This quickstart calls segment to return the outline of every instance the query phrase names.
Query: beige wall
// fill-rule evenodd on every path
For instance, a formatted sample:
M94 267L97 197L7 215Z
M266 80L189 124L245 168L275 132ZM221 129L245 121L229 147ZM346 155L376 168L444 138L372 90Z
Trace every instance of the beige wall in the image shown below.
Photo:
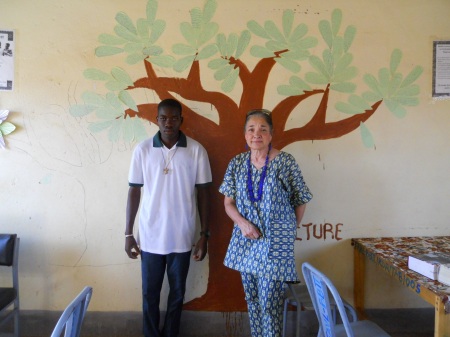
M0 109L12 110L9 119L18 129L6 138L8 149L0 151L0 232L18 232L21 238L20 278L23 309L61 309L76 292L88 283L96 289L90 309L106 311L140 310L140 265L126 257L123 248L124 213L127 189L127 172L133 144L121 142L112 144L104 134L89 134L86 120L71 117L68 107L79 102L81 93L86 90L103 91L81 75L86 68L95 67L106 69L116 66L126 66L120 57L96 58L94 52L99 34L113 32L115 14L123 10L135 19L144 15L146 1L88 0L1 0L0 5L0 29L14 29L16 33L15 88L14 92L0 92ZM395 47L403 51L402 72L407 73L418 64L425 69L418 81L420 87L420 106L408 108L408 115L402 119L395 118L384 105L366 123L375 139L376 148L365 148L358 131L333 140L296 142L284 149L295 155L315 197L308 207L303 223L341 225L341 240L306 238L305 229L300 230L296 250L298 263L308 260L329 274L347 299L352 296L352 237L422 235L448 235L448 202L450 195L450 159L448 147L450 142L450 102L433 100L431 96L432 66L432 41L450 38L450 2L446 0L388 0L373 1L363 0L329 1L219 0L215 20L223 33L240 33L252 18L261 23L268 19L280 23L283 9L294 9L296 23L304 22L319 40L318 20L329 19L333 7L343 11L343 25L355 25L357 33L353 46L354 64L359 69L358 88L363 88L362 75L389 65L390 54ZM367 302L368 307L420 307L426 304L376 270L369 268L370 280ZM203 0L160 0L158 17L168 23L161 44L167 49L182 38L178 28L181 21L189 21L189 8L203 5ZM205 292L209 269L207 261L193 264L189 275L187 300L200 296ZM270 79L268 90L275 90L275 83L289 78L281 71ZM217 82L206 72L203 79L205 86L217 88ZM265 106L272 109L277 101L276 93L266 96ZM131 66L128 71L137 77L143 76L141 66ZM300 113L293 115L292 126L303 121ZM159 101L152 93L143 93L143 99ZM343 115L331 108L330 118L339 119ZM242 58L250 64L256 60L247 52ZM320 54L325 45L320 42L315 53ZM239 96L238 88L231 95L236 101ZM155 132L155 126L148 126L149 135ZM169 70L167 75L178 76Z

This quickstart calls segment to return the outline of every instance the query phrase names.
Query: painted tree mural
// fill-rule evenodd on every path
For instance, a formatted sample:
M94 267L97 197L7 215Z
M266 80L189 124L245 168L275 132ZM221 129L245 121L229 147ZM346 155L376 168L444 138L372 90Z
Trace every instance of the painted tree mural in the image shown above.
M422 68L418 65L405 76L398 71L402 56L400 49L392 52L389 67L381 68L377 75L366 74L361 77L368 88L359 95L355 84L359 71L353 64L353 55L350 50L356 34L355 26L343 26L341 9L334 9L330 18L319 22L320 38L310 36L306 24L296 24L294 10L285 10L278 21L268 20L262 23L251 20L240 34L232 33L227 36L219 31L219 25L212 20L217 8L217 1L207 0L202 8L193 8L190 12L190 22L182 22L179 27L185 41L173 44L171 50L165 50L157 44L166 29L166 22L157 18L158 1L148 0L145 15L135 22L124 12L117 13L114 34L101 34L99 38L100 46L94 51L99 58L122 54L126 65L142 64L142 78L132 79L124 68L117 66L110 70L88 69L84 72L85 78L103 83L108 92L104 95L88 91L82 94L83 103L71 107L70 111L73 116L90 118L96 120L88 126L91 132L107 132L110 140L132 142L146 138L143 121L155 122L157 103L164 98L182 98L185 120L182 128L186 134L200 141L209 153L214 179L211 218L211 232L209 258L210 273L206 294L186 304L186 309L220 311L246 311L239 274L224 267L222 263L231 233L232 224L224 212L223 198L217 191L229 160L244 149L243 123L247 110L263 107L269 77L282 67L293 74L287 83L279 83L277 91L282 99L272 108L274 123L274 147L281 149L294 142L306 140L321 140L337 138L359 129L365 146L374 147L374 141L365 123L379 108L382 103L397 117L404 117L407 107L419 104L419 86L414 83L422 73ZM301 103L313 97L321 97L312 117L306 124L286 129L288 119ZM217 111L219 122L215 122L197 113L189 107L188 101L209 103ZM133 91L142 89L150 90L156 93L157 102L136 102ZM201 74L211 74L220 85L220 90L210 90L204 86ZM334 109L327 106L332 93L346 94L347 101L335 103ZM327 121L329 110L341 112L342 119L335 121ZM164 68L188 75L177 77L165 76ZM245 58L250 56L258 60L252 70L246 65ZM312 55L311 49L323 45L322 55ZM229 96L233 90L241 90L238 102Z

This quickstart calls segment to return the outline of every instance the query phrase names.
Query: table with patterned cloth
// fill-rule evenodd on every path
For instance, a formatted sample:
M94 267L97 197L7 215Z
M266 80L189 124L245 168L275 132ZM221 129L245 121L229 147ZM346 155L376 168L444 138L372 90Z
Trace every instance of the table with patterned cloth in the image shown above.
M450 236L424 236L422 237L388 237L366 238L355 238L350 241L354 247L354 298L355 308L362 317L364 316L364 294L365 272L365 261L368 260L375 264L399 282L431 304L435 307L435 331L434 335L437 337L450 336L450 287L408 269L408 256L433 252L443 252L450 253Z

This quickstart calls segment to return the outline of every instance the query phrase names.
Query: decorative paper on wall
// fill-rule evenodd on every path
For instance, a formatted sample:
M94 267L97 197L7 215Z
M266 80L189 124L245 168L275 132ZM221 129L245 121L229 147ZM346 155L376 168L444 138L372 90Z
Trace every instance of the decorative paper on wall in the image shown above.
M13 91L14 75L14 32L11 30L0 30L0 91Z

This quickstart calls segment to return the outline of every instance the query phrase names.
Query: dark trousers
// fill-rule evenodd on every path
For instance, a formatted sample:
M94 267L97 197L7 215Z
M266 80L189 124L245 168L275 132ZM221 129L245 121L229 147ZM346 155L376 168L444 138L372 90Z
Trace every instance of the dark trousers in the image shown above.
M190 261L191 252L179 253L174 253L163 255L149 253L141 251L141 258L142 280L143 306L143 330L145 337L176 337L179 332L180 321L186 286L186 282ZM170 288L168 298L166 314L162 333L159 329L160 315L159 304L160 306L160 294L164 278L166 266L169 285Z

